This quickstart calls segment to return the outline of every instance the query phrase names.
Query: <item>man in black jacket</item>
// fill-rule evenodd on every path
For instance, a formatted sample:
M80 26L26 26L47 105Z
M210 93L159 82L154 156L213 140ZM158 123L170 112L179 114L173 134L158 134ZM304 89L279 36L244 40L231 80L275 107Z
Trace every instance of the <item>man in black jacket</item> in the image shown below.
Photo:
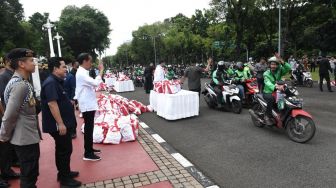
M144 73L145 81L145 85L144 85L146 92L146 94L148 94L151 92L149 91L153 89L153 77L154 67L152 62L149 67L146 67Z
M66 76L66 66L64 60L57 57L53 57L49 59L48 67L51 72L50 76L45 80L42 86L41 91L42 113L42 121L43 131L50 134L54 138L56 147L55 152L55 157L56 165L58 172L57 177L61 184L61 185L69 187L77 187L81 186L81 183L73 178L77 177L80 173L76 171L71 171L70 167L70 163L72 151L72 146L71 133L70 131L76 122L75 117L73 106L70 101L64 89L63 85L64 79Z
M327 83L327 85L329 92L334 92L331 89L330 80L329 71L332 72L332 70L329 61L325 56L323 53L323 58L320 60L319 65L319 71L320 81L319 85L320 87L320 91L323 92L323 80L325 79Z

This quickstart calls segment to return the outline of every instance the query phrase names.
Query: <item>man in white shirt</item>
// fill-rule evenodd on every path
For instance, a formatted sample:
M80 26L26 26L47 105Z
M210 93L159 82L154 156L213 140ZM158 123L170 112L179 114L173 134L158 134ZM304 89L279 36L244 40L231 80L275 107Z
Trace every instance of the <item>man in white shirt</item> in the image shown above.
M84 147L85 151L84 155L83 160L93 161L97 161L101 159L101 158L95 154L98 154L102 151L93 149L93 137L94 121L95 111L98 110L98 106L96 98L95 87L97 87L102 81L103 72L104 68L103 64L98 64L99 74L95 79L89 76L89 71L92 66L92 58L90 54L86 53L82 53L78 56L77 60L79 63L79 67L76 74L76 84L75 97L78 101L79 107L84 119L84 125L85 123L84 132Z
M165 72L164 67L165 63L164 61L160 61L160 64L156 66L156 68L154 72L154 82L163 81L165 78Z

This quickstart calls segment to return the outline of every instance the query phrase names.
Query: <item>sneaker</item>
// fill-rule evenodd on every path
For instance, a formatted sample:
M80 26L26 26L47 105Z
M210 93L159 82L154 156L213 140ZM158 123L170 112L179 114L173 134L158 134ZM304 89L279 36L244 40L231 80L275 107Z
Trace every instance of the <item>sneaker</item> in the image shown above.
M272 118L271 118L267 116L265 116L265 123L267 126L271 126L275 124Z
M78 187L82 185L83 184L79 181L71 178L62 178L61 180L60 178L60 183L62 186L73 187Z
M101 158L93 153L85 155L84 154L83 160L88 161L97 161L101 160Z
M101 152L101 150L96 149L92 149L93 153L96 154L100 154Z

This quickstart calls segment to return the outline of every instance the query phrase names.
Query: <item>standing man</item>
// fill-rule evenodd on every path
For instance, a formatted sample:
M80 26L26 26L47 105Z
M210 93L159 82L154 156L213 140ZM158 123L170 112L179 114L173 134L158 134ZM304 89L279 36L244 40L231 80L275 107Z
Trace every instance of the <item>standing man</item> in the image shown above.
M146 94L148 94L151 92L149 91L153 89L153 77L154 67L153 63L150 63L149 67L146 67L144 72L145 82L145 88Z
M322 93L323 91L323 80L325 79L327 83L327 87L329 91L330 92L334 92L331 89L330 78L329 71L332 72L332 69L330 65L329 61L325 56L325 54L323 54L319 64L320 68L319 68L320 84L319 82L320 90Z
M102 81L104 67L102 63L98 64L99 74L95 79L89 76L89 71L92 67L92 56L87 53L82 53L78 56L77 60L79 64L79 67L76 74L76 86L75 97L78 101L79 106L80 110L83 115L85 127L84 128L84 147L85 151L84 155L83 160L93 161L97 161L101 159L101 158L95 154L98 154L102 151L93 149L93 137L94 121L95 111L98 110L98 106L96 98L95 87L97 87Z
M42 86L41 91L42 115L42 122L43 132L48 133L54 138L55 142L55 159L58 172L57 177L61 185L71 187L76 187L81 186L81 182L80 182L72 178L79 176L79 172L75 172L70 170L70 163L73 146L72 145L71 132L68 130L72 130L76 123L76 120L73 106L68 97L63 87L64 78L66 77L67 69L64 60L58 57L53 57L49 59L48 67L51 72L50 76L45 80Z
M20 176L20 174L16 173L11 169L11 165L16 161L13 160L17 159L14 149L13 145L12 145L8 142L6 143L0 143L0 164L1 176L5 179L18 179ZM10 61L7 56L4 59L5 66L5 70L0 75L0 87L1 103L2 107L5 111L6 106L4 100L4 92L7 85L14 73L14 71L10 66ZM3 116L3 114L1 114L1 119ZM1 126L1 121L0 123L0 128Z
M66 73L66 76L64 82L64 89L68 97L69 98L72 105L73 106L75 106L75 102L76 104L74 97L75 96L76 80L75 75L77 71L78 67L78 61L76 66L76 62L73 62L71 71ZM74 126L70 126L72 127L68 130L71 135L72 138L76 138L77 134L76 133L77 123L75 118Z
M192 66L187 68L181 80L182 84L185 80L187 76L188 80L188 87L190 91L198 92L200 96L201 88L201 81L202 73L204 72L208 72L210 69L211 64L212 66L212 61L210 58L207 63L207 67L205 69L200 67L195 64Z
M31 50L23 48L18 48L10 51L8 57L11 61L11 67L16 71L6 87L4 97L6 108L4 116L2 120L2 124L0 132L0 142L9 142L14 145L15 151L18 157L20 164L20 169L21 173L20 180L20 188L36 188L36 183L39 172L39 165L40 149L39 144L41 137L38 121L36 114L36 102L33 93L34 89L28 80L30 76L35 70L35 65L34 61L35 53Z
M165 69L164 71L165 62L162 60L161 60L159 65L157 65L154 73L154 82L163 81L165 78Z

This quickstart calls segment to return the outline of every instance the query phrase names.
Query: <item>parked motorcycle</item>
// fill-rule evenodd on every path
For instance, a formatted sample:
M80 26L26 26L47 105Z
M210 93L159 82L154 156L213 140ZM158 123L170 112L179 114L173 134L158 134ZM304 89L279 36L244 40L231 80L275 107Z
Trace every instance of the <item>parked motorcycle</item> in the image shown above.
M276 121L274 125L278 128L285 129L288 136L291 140L299 143L303 143L307 142L312 139L315 134L316 129L315 124L313 120L311 115L302 109L303 104L303 100L298 97L298 90L294 87L288 87L284 83L280 83L286 87L284 92L277 91L277 104L278 108L272 110L272 115ZM265 127L265 115L267 104L264 99L262 94L254 94L254 103L253 107L249 111L252 120L254 125L258 127Z
M222 105L217 103L217 94L216 94L214 89L210 84L206 83L205 84L205 88L203 92L204 98L209 108L220 109L231 111L238 114L241 113L242 109L242 104L240 99L238 95L239 94L239 90L236 86L231 84L231 82L222 87L222 91L223 99Z
M302 74L302 84L303 86L312 88L313 86L313 82L311 72L305 71L303 71ZM300 85L297 77L297 73L294 71L292 74L292 78L291 83L292 81L292 86L296 86Z

